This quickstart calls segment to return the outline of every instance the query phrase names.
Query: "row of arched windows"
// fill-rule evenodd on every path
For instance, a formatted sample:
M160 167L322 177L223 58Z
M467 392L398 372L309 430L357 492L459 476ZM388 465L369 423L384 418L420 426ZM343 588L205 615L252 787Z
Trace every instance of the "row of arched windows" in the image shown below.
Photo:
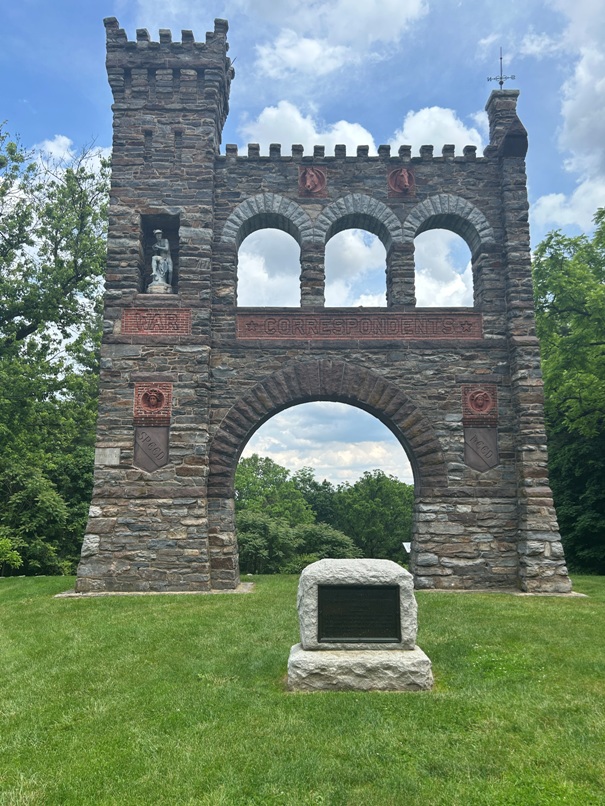
M301 248L292 234L273 228L255 230L241 241L238 253L237 306L266 306L293 307L300 305ZM325 305L329 307L382 307L386 305L386 276L387 252L380 238L365 229L347 228L333 235L327 242L324 253L325 289ZM473 286L470 249L462 237L447 229L433 229L417 235L414 241L414 256L416 304L421 307L456 307L473 305Z

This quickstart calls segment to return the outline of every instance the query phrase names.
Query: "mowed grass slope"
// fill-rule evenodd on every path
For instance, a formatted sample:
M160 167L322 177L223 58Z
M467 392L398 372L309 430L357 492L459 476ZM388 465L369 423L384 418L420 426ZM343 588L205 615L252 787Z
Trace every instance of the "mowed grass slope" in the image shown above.
M65 578L0 579L0 804L121 804L440 804L562 804L605 804L605 578L577 577L573 586L590 598L515 597L506 595L419 593L419 644L432 659L436 685L431 693L287 693L284 684L289 648L299 639L295 606L297 577L259 577L252 595L121 597L58 600L51 597L71 585Z

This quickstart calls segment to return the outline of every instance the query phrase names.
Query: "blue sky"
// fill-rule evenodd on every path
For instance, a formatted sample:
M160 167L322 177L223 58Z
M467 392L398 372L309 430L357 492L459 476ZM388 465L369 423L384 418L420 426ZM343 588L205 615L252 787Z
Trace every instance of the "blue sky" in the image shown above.
M230 53L237 69L223 143L259 142L266 154L270 142L282 142L285 154L293 142L311 146L345 143L348 147L411 144L415 154L422 144L433 144L437 154L444 143L485 146L487 139L484 105L496 83L485 80L499 72L499 47L504 48L504 71L517 77L505 86L521 90L518 112L530 135L527 162L533 243L558 226L571 234L589 230L595 209L605 204L605 6L601 0L397 0L234 0L195 2L191 0L20 0L19 4L3 2L3 45L0 51L1 118L26 147L38 147L58 155L93 142L103 149L111 146L111 97L105 74L103 17L116 16L131 40L142 26L157 40L159 28L170 28L177 40L181 29L191 29L200 40L218 16L229 20ZM411 481L405 455L381 424L361 411L320 403L287 411L261 428L248 446L294 469L306 464L332 480L354 479L365 469L377 467ZM380 242L362 232L346 231L332 241L326 258L328 304L381 304L384 287L384 256ZM287 236L270 232L250 236L241 247L239 288L241 303L263 304L263 293L284 304L297 304L297 249ZM472 294L466 246L447 233L424 234L416 243L419 304L468 304Z

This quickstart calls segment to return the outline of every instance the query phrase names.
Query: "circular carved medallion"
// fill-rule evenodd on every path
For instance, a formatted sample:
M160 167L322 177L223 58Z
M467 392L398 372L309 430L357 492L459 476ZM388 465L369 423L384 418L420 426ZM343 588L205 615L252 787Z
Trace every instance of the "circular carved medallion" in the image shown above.
M486 414L493 410L495 403L493 395L488 391L484 389L478 389L471 392L468 396L468 404L470 409L477 414Z
M325 171L316 167L310 166L301 169L299 175L299 189L306 194L315 195L320 193L326 189L326 176Z
M411 170L404 167L393 169L388 175L388 183L389 187L392 192L401 194L413 192L415 185L414 175Z
M144 408L148 410L156 410L163 407L165 398L163 393L157 389L150 389L143 393L141 399L141 403Z

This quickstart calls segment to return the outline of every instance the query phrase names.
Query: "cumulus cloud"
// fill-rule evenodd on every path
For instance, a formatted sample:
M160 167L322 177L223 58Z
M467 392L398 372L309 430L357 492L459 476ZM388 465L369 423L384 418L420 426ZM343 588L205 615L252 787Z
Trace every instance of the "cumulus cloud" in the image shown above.
M548 231L554 228L566 228L570 227L584 232L592 230L593 224L593 217L597 208L605 206L605 176L582 181L571 194L555 193L545 195L539 198L530 211L532 230L535 238L540 241Z
M455 110L434 106L408 112L401 128L395 133L390 141L391 146L396 148L401 144L411 144L415 149L425 144L439 146L446 144L454 144L460 152L465 145L474 145L481 150L483 146L482 137L478 129L472 126L466 126L458 117Z
M356 306L377 307L386 305L386 282L385 278L386 254L384 246L376 236L360 230L345 230L332 238L327 244L325 258L326 280L326 306Z
M487 36L480 39L477 44L477 55L480 60L485 60L489 58L491 59L495 48L501 40L501 35L498 33L492 33Z
M454 233L443 230L433 230L420 234L415 240L416 290L417 305L421 307L436 307L473 306L473 283L469 249L462 239Z
M567 155L565 166L568 171L578 176L578 186L568 195L557 193L548 194L537 200L532 211L533 221L537 228L574 226L584 230L592 228L592 218L597 207L603 206L605 183L605 117L602 111L605 107L605 58L602 52L602 43L605 38L605 5L599 0L580 0L570 4L563 0L551 0L551 5L566 17L567 23L561 42L571 56L569 74L561 89L561 114L563 120L559 137L559 146Z
M288 101L282 100L275 106L265 107L256 119L246 121L240 128L240 133L245 142L259 143L267 152L269 143L302 144L306 150L312 150L314 145L325 145L328 154L336 144L344 144L354 152L358 145L368 145L372 154L376 154L376 147L372 135L360 124L342 120L332 124L322 125L315 120L311 114L304 115L298 107Z
M404 450L389 430L375 417L357 408L342 403L316 402L293 407L275 416L259 429L245 447L243 457L256 453L271 457L274 461L295 471L307 466L313 468L319 481L326 478L333 483L356 480L365 472L378 468L409 483L413 483L412 471Z
M34 146L34 150L41 154L43 158L49 158L54 161L59 161L70 160L75 156L75 152L73 148L73 141L65 135L58 134L51 139L47 139Z
M268 229L255 232L246 238L241 245L238 258L238 306L273 306L294 307L300 305L300 249L293 237L279 230Z
M561 50L562 44L560 39L554 38L545 33L536 33L530 30L523 38L519 47L519 52L521 56L526 56L540 59L553 55Z
M409 26L428 11L426 0L366 0L362 3L357 0L313 0L303 5L287 0L267 7L266 3L255 4L255 13L269 13L273 22L287 20L287 24L272 41L257 45L257 63L260 70L273 78L286 77L298 72L317 76L325 75L347 65L352 65L371 55L379 59L381 54L376 51L372 54L373 46L378 43L385 45L398 43ZM277 14L274 6L281 6ZM246 1L242 6L250 7ZM285 17L286 9L291 12Z
M605 57L601 51L595 47L584 47L581 51L572 76L563 86L562 114L564 121L560 139L561 145L572 153L566 164L569 170L587 176L596 172L600 175L605 175L605 116L602 111L605 107Z
M350 48L340 45L331 45L328 41L301 36L289 29L283 29L273 43L257 46L257 65L261 73L271 78L282 78L289 73L297 72L314 76L322 76L332 72L348 63L356 60L357 56Z
M570 47L578 49L590 42L596 43L605 41L605 7L601 0L576 0L572 3L567 0L550 0L550 5L557 10L569 21L564 34L564 39Z

